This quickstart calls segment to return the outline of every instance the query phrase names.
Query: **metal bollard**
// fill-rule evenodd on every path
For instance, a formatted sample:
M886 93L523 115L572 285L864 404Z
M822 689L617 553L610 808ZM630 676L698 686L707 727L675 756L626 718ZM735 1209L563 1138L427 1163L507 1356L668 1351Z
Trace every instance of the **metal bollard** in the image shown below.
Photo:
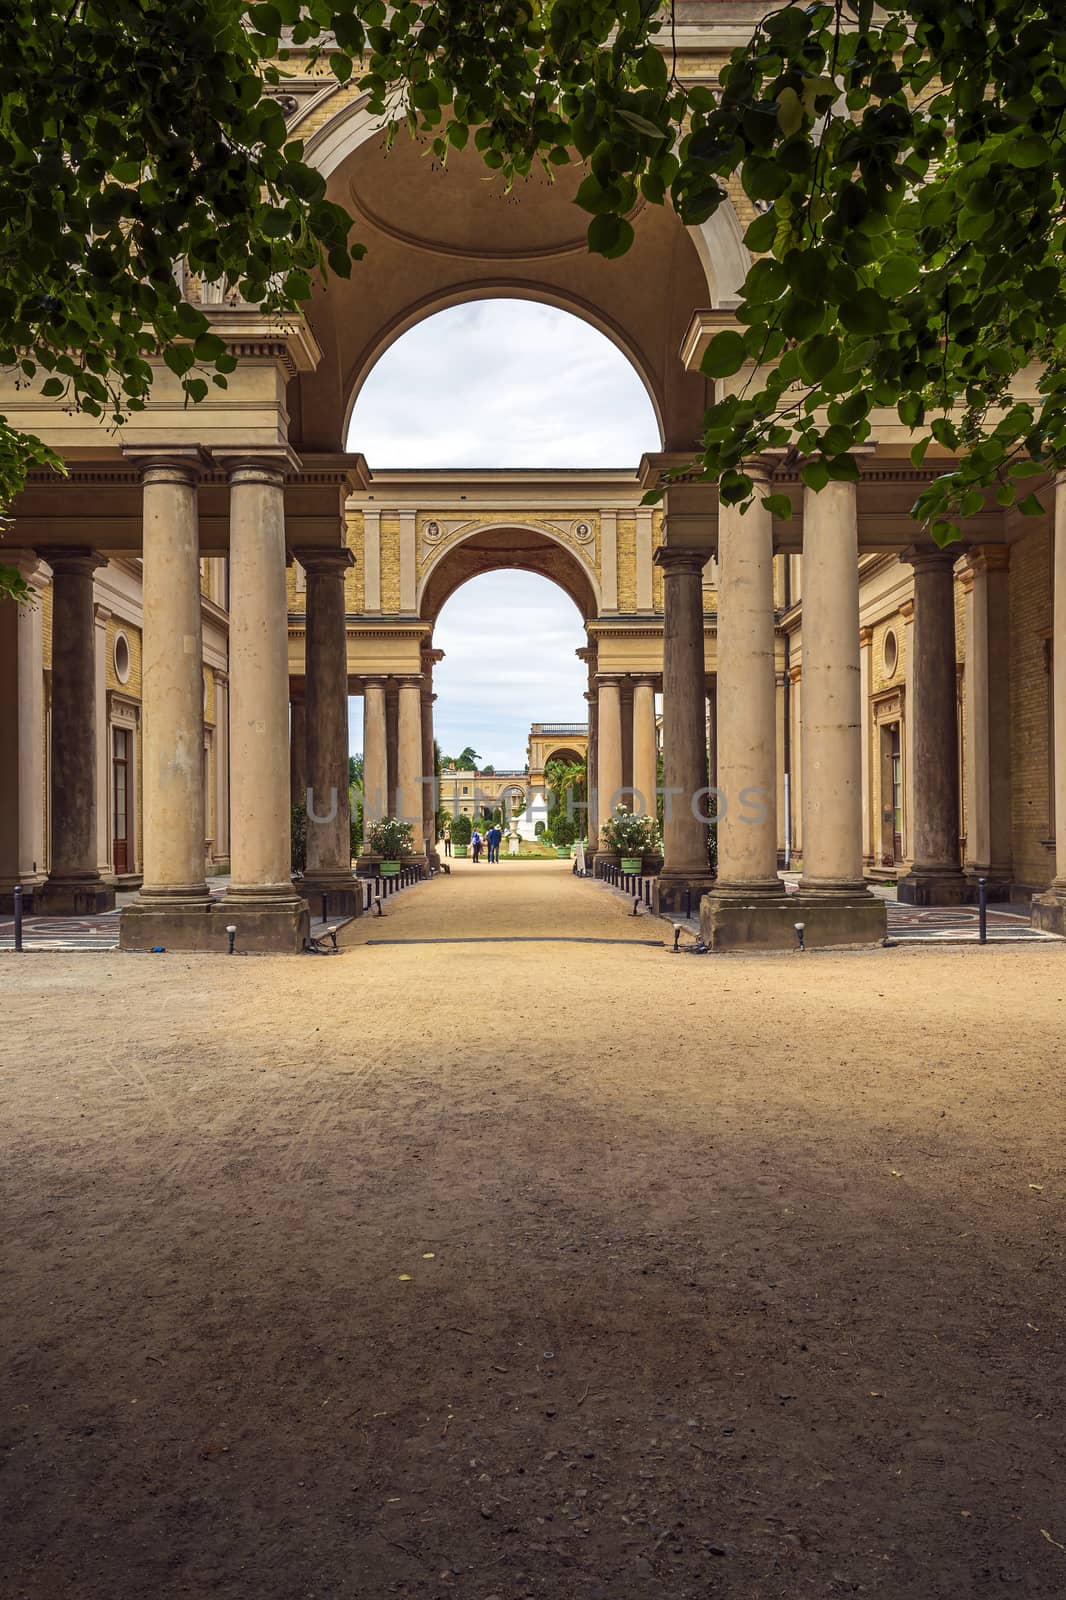
M321 919L324 923L328 921L328 892L322 892L321 897Z
M14 950L20 953L23 949L23 888L21 884L16 884L13 889L14 941Z
M978 881L979 940L982 945L987 942L987 879L979 876Z

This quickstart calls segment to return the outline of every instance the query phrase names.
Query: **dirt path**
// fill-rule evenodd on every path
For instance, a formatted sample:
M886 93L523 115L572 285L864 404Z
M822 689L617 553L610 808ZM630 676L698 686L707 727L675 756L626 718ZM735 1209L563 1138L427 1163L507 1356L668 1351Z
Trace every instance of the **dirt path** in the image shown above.
M460 1596L464 1600L791 1600L853 1594L907 1600L1061 1596L1066 1590L1063 1436L1062 1065L1066 950L1057 946L753 958L688 958L634 942L670 932L554 864L457 865L453 878L401 894L336 960L92 955L0 956L5 1272L1 1319L4 1534L0 1547L3 1600L329 1600ZM471 934L564 933L628 944L369 944Z

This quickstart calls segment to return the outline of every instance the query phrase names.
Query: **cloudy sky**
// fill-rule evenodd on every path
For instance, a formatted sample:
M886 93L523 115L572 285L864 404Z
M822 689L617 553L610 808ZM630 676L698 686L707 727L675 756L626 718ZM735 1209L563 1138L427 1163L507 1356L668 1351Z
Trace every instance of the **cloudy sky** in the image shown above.
M590 325L554 308L524 301L488 300L453 308L417 324L385 353L361 390L353 415L348 448L363 452L371 467L635 467L644 451L660 448L653 406L639 378L615 346ZM529 573L499 572L477 578L460 589L443 608L433 642L447 654L435 675L437 738L446 754L456 754L469 744L497 768L523 768L530 721L585 721L585 670L573 653L585 641L580 615L568 597L552 583ZM361 700L352 700L352 750L362 749Z

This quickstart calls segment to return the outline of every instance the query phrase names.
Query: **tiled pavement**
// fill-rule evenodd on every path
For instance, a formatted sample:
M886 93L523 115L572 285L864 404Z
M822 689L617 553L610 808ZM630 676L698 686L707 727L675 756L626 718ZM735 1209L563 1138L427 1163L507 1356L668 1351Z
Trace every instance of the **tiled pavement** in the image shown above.
M103 951L117 949L121 903L133 897L123 894L118 910L94 916L63 918L27 917L24 922L24 950ZM977 942L979 936L978 913L975 907L924 908L902 905L886 895L889 939L895 942ZM1052 940L1056 937L1030 927L1028 908L1020 905L989 907L987 934L989 942L1031 942ZM13 921L0 919L0 952L14 949ZM211 885L212 894L221 897L227 880L214 880ZM312 936L323 934L326 924L319 920L312 920ZM698 924L693 917L689 926L696 932Z

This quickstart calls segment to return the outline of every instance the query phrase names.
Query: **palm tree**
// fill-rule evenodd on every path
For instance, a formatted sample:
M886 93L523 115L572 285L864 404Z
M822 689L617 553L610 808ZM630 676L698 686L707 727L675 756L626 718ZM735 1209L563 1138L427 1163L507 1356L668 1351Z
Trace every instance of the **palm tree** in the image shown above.
M585 803L587 787L587 761L565 761L559 758L547 761L545 768L545 780L552 793L549 822L558 815L567 816L573 810L575 803Z

